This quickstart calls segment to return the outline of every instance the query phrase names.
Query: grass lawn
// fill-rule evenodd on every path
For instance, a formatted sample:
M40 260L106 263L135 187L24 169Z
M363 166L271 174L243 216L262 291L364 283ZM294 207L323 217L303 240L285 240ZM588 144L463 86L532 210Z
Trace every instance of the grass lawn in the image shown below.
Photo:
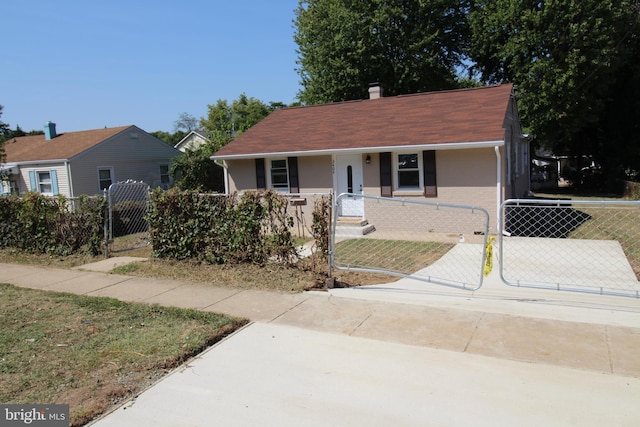
M285 267L275 263L264 266L254 265L213 265L192 261L178 261L166 259L156 259L151 257L151 246L115 254L112 256L128 256L145 258L149 261L128 264L114 269L112 273L127 275L179 280L207 284L219 287L229 287L239 289L256 289L295 293L323 286L328 265L326 261L303 260L298 267ZM39 254L31 254L13 249L0 249L0 263L28 264L46 267L69 268L103 260L102 256L93 257L88 255L56 256ZM365 273L337 270L333 269L333 275L337 281L350 286L354 286L385 283L396 280L385 274Z
M454 244L438 242L424 242L378 239L349 239L337 243L334 255L337 265L382 270L386 270L409 275L430 265L439 259L452 248Z
M169 372L246 323L245 319L238 319L214 313L122 302L111 298L90 297L21 288L0 283L0 358L0 403L69 403L72 425L82 425L114 406L135 396Z

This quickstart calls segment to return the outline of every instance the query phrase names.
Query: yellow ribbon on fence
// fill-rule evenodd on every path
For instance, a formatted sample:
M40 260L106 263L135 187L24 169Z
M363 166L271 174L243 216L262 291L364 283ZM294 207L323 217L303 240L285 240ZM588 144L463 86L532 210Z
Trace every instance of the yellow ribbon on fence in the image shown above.
M490 236L487 242L485 255L484 270L484 276L486 277L490 274L492 270L493 262L492 250L493 246L492 245L495 239L493 236Z

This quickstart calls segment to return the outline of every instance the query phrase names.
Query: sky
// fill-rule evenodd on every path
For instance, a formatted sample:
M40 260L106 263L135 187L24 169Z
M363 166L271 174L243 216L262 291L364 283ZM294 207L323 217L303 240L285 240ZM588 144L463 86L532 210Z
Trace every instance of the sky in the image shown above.
M296 71L297 46L293 40L295 11L299 0L58 0L3 0L2 5L3 24L0 46L0 105L4 106L0 120L14 129L19 125L23 131L42 130L47 120L56 123L57 133L129 125L135 125L148 132L160 131L174 132L174 123L183 112L198 118L207 115L207 106L222 98L230 103L244 93L265 102L294 103L300 88L300 79Z

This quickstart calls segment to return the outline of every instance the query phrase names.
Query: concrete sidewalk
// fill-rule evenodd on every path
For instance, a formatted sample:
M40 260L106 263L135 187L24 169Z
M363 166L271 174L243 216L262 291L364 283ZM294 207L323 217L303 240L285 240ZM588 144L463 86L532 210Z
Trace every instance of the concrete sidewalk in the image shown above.
M177 415L194 409L185 403L181 410L172 408L169 402L146 397L158 392L174 399L190 390L202 397L189 399L208 408L217 401L230 417L212 420L227 425L279 425L308 424L369 425L383 425L394 416L404 425L456 425L513 422L522 425L554 424L559 425L624 425L640 419L640 300L635 299L500 287L490 279L478 292L457 291L406 279L385 285L299 294L217 288L209 285L107 274L114 264L132 261L117 258L72 270L0 264L0 282L26 287L117 298L124 300L207 310L248 318L255 322L188 365L197 367L192 374L211 369L211 377L203 384L180 383L179 379L188 377L177 372L141 396L132 407L137 412L118 410L97 425L205 425L203 418L166 424L167 413L151 414L157 404ZM249 376L225 377L218 370L229 371L256 372ZM544 414L554 395L558 398L557 412ZM238 395L243 389L247 394L244 408ZM273 418L264 418L266 409L274 411ZM416 418L403 414L412 407ZM220 357L227 361L219 369ZM523 405L510 408L516 400ZM432 404L444 408L442 414ZM334 410L335 418L325 418ZM138 416L149 421L141 424ZM391 375L380 377L385 370Z

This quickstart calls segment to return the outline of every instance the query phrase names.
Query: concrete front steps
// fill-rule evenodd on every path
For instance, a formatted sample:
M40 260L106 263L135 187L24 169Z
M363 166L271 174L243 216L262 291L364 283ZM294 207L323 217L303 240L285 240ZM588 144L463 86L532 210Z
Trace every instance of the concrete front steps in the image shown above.
M363 236L375 231L375 226L364 219L357 217L339 217L337 220L335 234L339 237L358 237Z

